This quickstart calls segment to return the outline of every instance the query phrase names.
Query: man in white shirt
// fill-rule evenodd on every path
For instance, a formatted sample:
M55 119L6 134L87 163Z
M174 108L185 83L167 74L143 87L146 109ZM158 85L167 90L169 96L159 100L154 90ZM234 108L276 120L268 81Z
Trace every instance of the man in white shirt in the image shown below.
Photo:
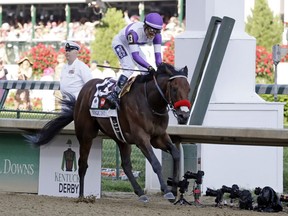
M84 84L88 81L93 78L89 67L83 62L77 58L80 48L79 44L76 43L72 41L67 41L65 45L65 49L66 53L65 54L67 61L67 63L63 66L60 77L60 90L64 99L68 97L64 95L66 92L71 94L75 96L76 100L77 98L79 93Z

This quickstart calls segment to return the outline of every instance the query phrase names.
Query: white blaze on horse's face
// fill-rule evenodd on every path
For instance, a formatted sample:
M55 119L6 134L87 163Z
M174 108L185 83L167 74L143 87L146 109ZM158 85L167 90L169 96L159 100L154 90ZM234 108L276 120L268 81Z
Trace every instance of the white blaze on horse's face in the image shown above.
M180 110L184 112L189 112L189 108L186 106L182 106L181 105Z

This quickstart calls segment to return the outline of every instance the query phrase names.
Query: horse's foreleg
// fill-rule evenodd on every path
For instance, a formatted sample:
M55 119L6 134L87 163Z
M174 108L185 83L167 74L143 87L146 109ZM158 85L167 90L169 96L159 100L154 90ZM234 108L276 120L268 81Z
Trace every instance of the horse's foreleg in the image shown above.
M172 144L173 143L168 142L168 145L170 149L168 150L172 156L173 160L173 182L176 184L173 184L172 188L172 192L176 197L177 195L177 189L178 187L176 183L177 182L179 181L179 176L180 160L180 153L179 149L175 148L177 147Z
M150 163L152 167L154 172L157 174L161 189L162 192L164 192L164 196L166 199L173 200L175 199L175 197L169 190L166 183L165 182L162 173L162 167L159 161L154 153L151 145L149 141L149 143L148 146L146 142L146 144L138 145L142 152Z
M80 142L79 140L80 146L80 156L78 162L79 170L78 168L79 180L80 185L79 196L80 198L84 196L84 180L85 176L88 166L88 158L92 143L92 139L84 142L82 141Z
M177 193L177 183L179 180L179 175L180 157L180 153L176 146L173 144L168 134L165 134L165 135L155 138L151 140L151 143L154 148L157 148L170 153L172 157L173 161L173 179L172 179L174 183L172 187L172 192L176 197Z
M121 165L123 169L124 172L128 178L134 190L134 193L140 197L144 195L144 192L136 180L134 176L132 171L131 156L131 146L128 144L123 143L121 142L117 142L120 152L122 164ZM142 201L146 201L148 200L144 200Z

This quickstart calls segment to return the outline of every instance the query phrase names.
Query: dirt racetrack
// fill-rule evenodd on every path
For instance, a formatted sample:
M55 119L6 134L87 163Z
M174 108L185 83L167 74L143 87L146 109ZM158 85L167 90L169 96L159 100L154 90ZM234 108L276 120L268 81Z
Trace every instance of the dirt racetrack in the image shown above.
M73 198L64 198L45 196L41 196L33 194L5 193L1 191L0 196L0 215L3 216L71 216L90 216L94 215L99 216L149 216L205 216L209 215L214 216L245 216L270 215L268 216L288 215L288 209L286 206L283 212L277 213L267 213L244 210L240 210L236 207L230 208L232 207L225 206L222 208L214 207L214 198L203 196L201 199L204 206L174 205L163 199L161 195L149 195L150 201L147 203L142 203L138 201L136 195L129 193L105 193L101 199L92 200L96 202L77 202L77 199ZM184 197L189 201L193 200L192 196Z

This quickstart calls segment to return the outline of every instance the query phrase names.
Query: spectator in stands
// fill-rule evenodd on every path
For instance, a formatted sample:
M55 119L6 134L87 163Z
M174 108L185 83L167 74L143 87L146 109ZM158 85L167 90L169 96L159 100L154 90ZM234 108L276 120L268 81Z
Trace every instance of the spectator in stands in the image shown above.
M0 59L6 63L6 64L10 62L8 62L8 56L7 58L5 43L2 41L0 41Z
M32 67L33 63L26 57L23 57L18 63L19 67L18 72L18 80L28 80L31 78L32 74ZM15 109L19 109L21 103L23 103L23 108L26 109L31 110L30 101L30 93L28 89L19 89L16 91L15 100Z
M64 99L67 99L66 93L70 93L71 94L77 98L80 91L84 84L88 81L93 78L89 67L82 61L77 58L80 48L79 44L75 42L71 41L67 41L65 44L65 47L67 63L64 66L61 72L60 79L60 90Z
M113 92L108 95L107 99L118 108L119 106L118 96L128 79L133 73L134 68L137 67L141 70L147 70L151 74L156 72L152 65L146 61L146 57L140 48L140 45L148 44L152 43L154 47L154 53L156 66L159 66L162 62L161 49L162 39L161 32L163 24L163 20L159 13L150 13L146 15L144 22L135 22L124 27L114 38L112 42L112 46L115 53L119 60L122 67L130 69L123 71L118 80Z
M105 77L109 77L116 78L116 74L114 70L108 67L110 67L110 62L107 60L105 60L103 64L106 68L103 70L103 76Z
M92 60L90 67L93 78L104 79L104 77L103 73L99 68L98 70L97 64L98 64L96 60Z
M7 80L6 76L8 73L7 69L4 67L4 62L1 58L0 61L0 80ZM0 89L0 100L1 100L4 93L4 89Z
M184 27L182 26L185 24L180 25L180 24L177 17L173 17L173 15L169 20L169 21L165 27L162 32L162 35L163 41L167 41L171 39L173 36L173 38L184 31Z

